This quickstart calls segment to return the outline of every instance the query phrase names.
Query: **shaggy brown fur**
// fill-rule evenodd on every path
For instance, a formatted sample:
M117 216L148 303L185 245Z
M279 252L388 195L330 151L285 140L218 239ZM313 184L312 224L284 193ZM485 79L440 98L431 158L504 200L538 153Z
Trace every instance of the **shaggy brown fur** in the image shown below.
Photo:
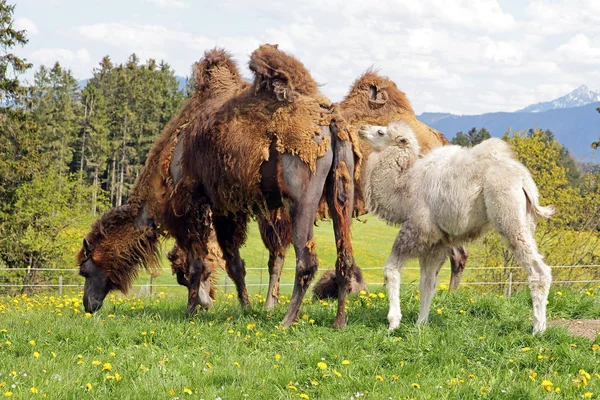
M385 125L396 120L401 120L407 122L415 132L421 148L422 153L427 153L433 148L450 143L440 132L418 121L410 103L404 92L400 91L394 82L388 78L380 75L375 71L370 69L357 79L352 86L349 93L340 104L343 116L356 132L362 125Z
M296 59L279 51L274 45L263 45L252 53L249 65L255 76L254 84L222 104L218 104L214 107L206 106L203 111L186 130L184 150L189 156L184 157L184 175L193 177L186 192L193 192L189 188L198 186L193 182L202 182L201 189L209 197L215 208L224 212L234 213L262 205L263 197L260 188L260 166L268 159L271 144L275 142L278 152L298 155L313 171L316 160L324 155L330 146L329 139L313 140L321 135L320 126L329 125L332 120L340 119L330 101L318 92L318 87L304 66ZM360 150L355 146L355 159L360 165L361 155ZM357 137L346 130L340 130L341 135Z
M157 230L151 227L135 228L134 221L140 208L135 204L127 204L108 211L98 220L92 226L85 239L89 248L83 247L76 256L77 264L81 265L89 256L97 265L106 266L106 271L113 288L126 293L137 276L139 264L143 266L152 273L157 273L158 259L157 253L159 241L159 234Z

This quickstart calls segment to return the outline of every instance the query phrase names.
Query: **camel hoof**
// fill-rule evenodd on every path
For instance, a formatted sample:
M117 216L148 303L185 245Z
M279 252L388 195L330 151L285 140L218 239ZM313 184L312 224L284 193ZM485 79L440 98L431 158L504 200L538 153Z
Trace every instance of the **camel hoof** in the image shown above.
M343 329L347 326L347 322L346 319L340 319L339 321L337 318L333 325L333 328L336 329Z
M399 327L401 319L401 317L388 317L389 324L389 328L387 328L391 331L396 329Z
M265 303L264 308L265 310L269 310L273 308L274 308L275 304L278 302L271 298L267 298L266 302Z
M287 316L282 320L282 325L287 328L289 328L295 322L295 318L291 318Z

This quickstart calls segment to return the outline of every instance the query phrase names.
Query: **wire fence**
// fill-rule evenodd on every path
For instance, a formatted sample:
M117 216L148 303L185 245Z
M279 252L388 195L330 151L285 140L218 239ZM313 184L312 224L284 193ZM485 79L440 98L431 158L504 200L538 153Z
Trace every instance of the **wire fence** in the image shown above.
M52 278L46 278L46 281L35 283L0 283L0 291L24 289L57 289L61 295L64 288L83 288L83 278L76 277L77 283L63 283L63 274L70 272L74 274L78 272L78 268L38 268L34 269L24 268L0 268L0 274L8 274L22 272L53 272L59 275ZM487 287L496 286L503 289L510 297L514 286L529 284L526 280L513 280L513 270L523 270L519 267L510 267L468 267L466 271L474 272L479 271L491 271L495 270L505 272L504 279L496 279L489 281L476 280L472 281L465 279L459 284L462 286L476 286ZM588 270L596 269L589 279L555 279L552 285L587 285L600 283L600 279L596 279L600 274L600 263L591 265L567 265L551 266L553 270L569 269ZM154 277L150 275L148 284L133 284L132 288L140 288L151 295L153 289L168 288L181 288L181 285L174 283L162 283L154 282ZM267 288L268 282L262 282L262 273L267 269L250 267L245 271L261 271L261 283L247 283L246 286L250 288ZM227 292L232 286L226 274L224 274L224 282L213 285L218 288L222 288ZM401 285L417 285L417 280L402 280ZM372 267L360 268L364 271L382 271L382 268ZM402 271L418 271L420 267L405 267ZM280 283L280 287L291 287L294 283ZM380 285L384 282L369 282L370 286ZM158 268L162 271L171 271L171 268ZM57 282L48 282L53 279Z

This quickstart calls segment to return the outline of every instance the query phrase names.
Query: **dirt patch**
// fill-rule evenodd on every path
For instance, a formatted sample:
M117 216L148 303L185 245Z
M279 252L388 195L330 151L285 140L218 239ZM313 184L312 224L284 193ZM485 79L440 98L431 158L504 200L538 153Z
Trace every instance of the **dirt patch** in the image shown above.
M593 341L598 335L600 331L600 319L579 319L577 320L561 319L558 320L554 320L549 322L549 326L562 326L566 327L569 333L573 335L585 337Z

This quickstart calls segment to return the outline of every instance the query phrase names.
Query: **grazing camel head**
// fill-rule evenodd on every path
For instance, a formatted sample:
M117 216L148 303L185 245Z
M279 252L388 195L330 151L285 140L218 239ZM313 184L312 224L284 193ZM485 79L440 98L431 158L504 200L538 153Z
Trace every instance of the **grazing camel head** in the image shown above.
M395 146L403 149L407 149L417 154L421 151L413 129L405 122L401 121L394 121L386 127L382 126L378 126L366 125L361 127L358 134L372 146L374 151L382 151L391 146Z

